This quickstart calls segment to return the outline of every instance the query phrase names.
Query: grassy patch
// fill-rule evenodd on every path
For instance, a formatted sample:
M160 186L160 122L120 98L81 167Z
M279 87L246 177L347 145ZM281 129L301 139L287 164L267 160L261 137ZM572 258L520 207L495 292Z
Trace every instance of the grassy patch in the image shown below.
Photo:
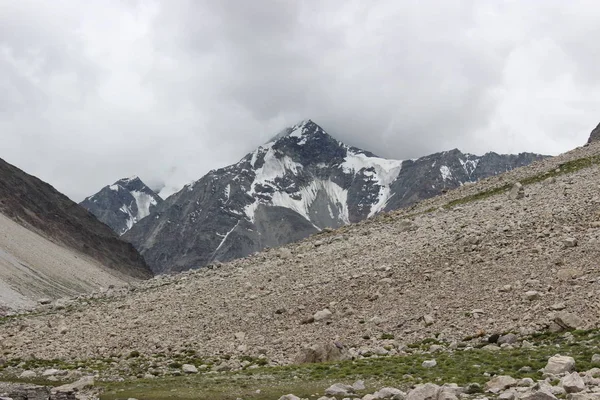
M504 349L498 352L481 349L430 354L412 354L405 356L373 358L341 362L258 368L235 372L163 378L106 384L103 400L125 399L131 397L154 400L173 399L205 399L226 400L240 398L258 400L272 399L288 393L293 393L301 397L310 397L315 394L322 395L324 390L333 383L338 382L350 384L359 379L365 380L369 392L388 385L404 388L423 382L468 384L473 383L483 384L489 380L491 375L510 375L517 378L541 379L540 369L546 365L548 358L558 353L575 357L578 371L590 369L592 354L600 352L600 330L572 332L568 334L545 333L531 336L528 340L536 345L532 348ZM423 360L436 358L437 366L433 368L421 367ZM413 347L418 349L435 342L433 338L426 343L422 342Z

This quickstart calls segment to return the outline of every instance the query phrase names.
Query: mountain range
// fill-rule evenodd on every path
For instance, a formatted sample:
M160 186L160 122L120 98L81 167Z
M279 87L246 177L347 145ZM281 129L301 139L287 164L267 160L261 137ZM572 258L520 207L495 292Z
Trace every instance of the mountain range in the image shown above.
M245 156L238 163L213 171L162 201L136 178L135 183L155 203L145 219L132 208L135 196L128 196L130 180L122 180L80 203L114 229L137 248L155 273L167 273L202 267L214 262L223 262L246 256L267 247L274 247L298 240L323 230L361 221L382 212L405 207L463 185L541 160L544 156L536 154L503 155L488 153L483 156L464 154L457 149L434 154L414 160L391 160L378 157L372 153L340 142L311 120L305 120L279 133L271 140Z

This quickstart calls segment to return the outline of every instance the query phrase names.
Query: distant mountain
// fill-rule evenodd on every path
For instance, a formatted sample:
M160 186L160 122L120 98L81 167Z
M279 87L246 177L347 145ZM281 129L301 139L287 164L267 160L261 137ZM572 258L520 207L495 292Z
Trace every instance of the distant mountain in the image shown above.
M146 185L136 176L122 179L109 186L105 187L97 193L85 199L80 205L88 210L117 233L121 235L130 229L135 224L155 210L157 206L161 204L163 200L151 189Z
M446 190L518 167L529 164L544 157L536 154L502 155L490 153L480 157L454 150L407 161L391 160L380 158L369 152L345 144L333 138L310 119L285 130L233 165L213 171L171 196L156 208L151 217L142 220L123 236L141 252L155 273L163 273L201 267L215 261L225 261L244 256L267 247L273 247L301 239L324 228L333 228L362 220L383 211L393 210L439 194Z
M140 255L131 244L123 241L108 227L100 222L91 214L46 183L24 172L0 159L0 307L17 307L31 305L40 297L54 298L95 291L113 285L122 285L129 281L151 277L152 273Z

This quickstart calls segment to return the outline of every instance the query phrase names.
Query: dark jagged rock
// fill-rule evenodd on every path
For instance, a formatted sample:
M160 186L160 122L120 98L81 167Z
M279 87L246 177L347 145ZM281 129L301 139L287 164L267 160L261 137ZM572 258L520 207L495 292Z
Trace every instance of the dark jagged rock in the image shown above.
M592 143L592 142L600 140L600 124L593 130L592 131L588 140L588 143Z
M146 185L137 177L123 178L111 185L105 187L97 193L85 199L80 205L85 208L110 227L121 236L135 224L155 210L158 205L163 201L155 192Z
M518 167L542 158L538 155L526 154L505 156L492 153L479 157L454 150L404 162L379 158L369 152L345 145L333 138L314 122L307 120L285 130L234 165L212 171L164 201L151 216L142 220L122 237L131 241L143 255L156 274L201 267L216 261L226 261L251 254L264 248L278 246L300 239L325 228L335 228L350 223L357 222L381 212L396 209L439 194L446 190Z
M1 159L0 160L0 212L21 225L55 242L89 256L109 268L129 276L140 278L148 278L152 275L144 260L132 245L119 239L115 233L107 226L98 221L92 214L59 192L50 185L33 176L29 175Z

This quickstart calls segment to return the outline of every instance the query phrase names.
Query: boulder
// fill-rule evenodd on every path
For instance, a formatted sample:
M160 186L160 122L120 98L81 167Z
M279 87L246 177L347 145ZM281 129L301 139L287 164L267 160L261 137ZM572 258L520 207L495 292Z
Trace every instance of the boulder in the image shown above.
M510 333L505 335L500 336L497 342L499 345L506 344L513 344L517 342L518 340L518 336L512 333Z
M427 368L432 368L436 366L437 364L437 363L435 359L431 360L427 360L423 361L422 366L422 367Z
M557 400L557 398L551 393L547 391L541 390L533 392L532 392L525 395L521 397L521 400Z
M316 312L313 316L314 321L316 322L330 319L332 316L332 312L328 309L323 309L323 310Z
M518 381L510 376L506 376L502 375L495 377L491 380L486 383L485 387L486 391L492 392L493 393L497 393L510 387L517 385Z
M572 313L563 311L556 314L554 318L554 322L562 328L566 330L582 329L584 327L585 323L582 318Z
M406 400L437 400L438 393L440 389L440 386L430 383L422 385L417 385L414 389L410 391L406 397Z
M310 363L318 363L322 362L346 360L351 358L347 350L341 345L337 345L331 341L326 343L318 344L308 347L303 348L295 358L295 363L299 364Z
M186 373L187 374L194 374L198 373L198 368L197 370L196 366L189 364L184 364L182 367L182 372Z
M576 372L567 375L562 378L560 382L560 386L564 388L567 393L575 393L579 392L584 391L586 387L584 382L580 375Z
M336 383L325 390L325 394L329 396L347 396L354 392L354 390L353 386L343 384L339 383Z
M292 394L287 394L289 395L284 395L279 398L279 400L300 400L302 399Z
M562 356L557 354L549 359L547 364L545 368L544 367L544 372L551 374L556 374L554 375L571 372L575 369L575 361L572 357L566 356Z
M516 200L521 199L525 197L525 193L524 188L520 182L516 182L511 189L509 193L509 198L512 200Z
M373 394L375 400L376 399L395 399L393 400L403 399L405 395L402 391L396 388L391 387L387 387L381 389Z
M94 386L94 376L86 376L73 383L67 384L53 388L51 392L62 392L69 393L83 390L83 389Z

